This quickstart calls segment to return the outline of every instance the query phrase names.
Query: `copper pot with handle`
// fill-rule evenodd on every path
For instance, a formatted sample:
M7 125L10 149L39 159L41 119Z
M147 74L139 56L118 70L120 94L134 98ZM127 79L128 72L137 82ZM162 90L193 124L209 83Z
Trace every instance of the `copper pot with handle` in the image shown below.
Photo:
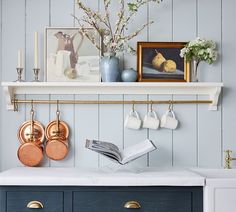
M22 164L26 165L31 167L39 165L40 163L43 159L43 146L42 146L44 139L44 128L42 124L34 119L34 113L33 104L32 102L32 107L30 112L31 114L31 120L27 121L21 125L18 131L18 138L21 144L21 145L18 149L17 155Z
M69 149L68 139L69 135L69 128L67 124L64 121L60 120L60 112L58 108L58 101L57 103L57 109L56 113L57 119L53 121L50 122L47 126L45 130L46 137L47 139L45 147L45 152L48 158L52 159L53 160L61 160L65 158L67 156Z

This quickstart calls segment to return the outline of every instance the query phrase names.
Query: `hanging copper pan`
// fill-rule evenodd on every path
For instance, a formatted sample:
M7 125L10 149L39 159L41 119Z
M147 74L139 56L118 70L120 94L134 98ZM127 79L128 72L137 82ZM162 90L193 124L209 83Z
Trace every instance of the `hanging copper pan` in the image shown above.
M43 159L43 150L42 146L40 146L32 142L27 142L29 143L25 143L20 146L17 153L18 158L21 162L23 164L31 167L39 165Z
M68 139L69 135L69 128L67 124L64 121L60 120L60 113L58 104L59 104L57 100L57 105L56 116L57 116L56 120L50 122L47 126L45 130L45 135L48 140L52 137L56 136L59 137L65 137L65 139Z
M46 128L46 135L47 141L45 147L45 152L48 157L53 160L61 160L65 158L68 153L69 150L68 145L69 129L68 125L64 122L60 120L60 112L58 106L58 100L57 103L57 110L56 112L57 118L56 120L49 123Z
M18 137L21 143L22 143L18 150L17 154L18 158L24 165L29 166L36 166L40 164L40 163L43 159L43 147L41 146L43 142L44 136L44 129L42 125L38 122L34 120L34 115L33 104L32 102L31 112L30 110L31 116L31 120L24 123L20 128L18 132Z
M26 143L31 139L32 135L33 132L34 136L34 140L40 145L44 140L45 134L43 125L39 122L35 120L33 120L33 129L32 133L31 134L32 122L31 120L28 121L24 122L20 127L18 131L18 138L21 144Z
M64 159L67 155L69 150L68 145L68 141L66 140L61 139L60 137L55 136L50 138L49 139L46 143L45 148L45 152L48 158L52 159L53 160L60 160Z

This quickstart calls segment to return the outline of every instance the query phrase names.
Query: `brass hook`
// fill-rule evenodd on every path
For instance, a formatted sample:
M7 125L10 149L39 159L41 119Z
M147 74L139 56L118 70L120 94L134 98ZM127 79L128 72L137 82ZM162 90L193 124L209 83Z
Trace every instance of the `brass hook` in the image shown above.
M60 120L59 122L60 118L60 114L59 105L59 100L57 100L57 108L56 112L57 118L57 129L56 133L59 134L60 133L60 129L59 124L60 126Z
M13 103L13 111L18 112L19 110L18 103L18 99L16 99L16 95L14 95L14 97L12 101Z
M171 111L172 111L173 107L173 103L170 99L169 101L169 105L168 110Z
M133 102L132 105L132 112L136 111L135 110L135 101L131 101Z
M151 99L151 101L150 105L151 103L150 107L150 111L153 112L153 101Z
M31 108L30 113L31 111L31 117L33 117L34 113L34 109L33 100L31 100ZM34 119L32 118L31 118L32 120Z

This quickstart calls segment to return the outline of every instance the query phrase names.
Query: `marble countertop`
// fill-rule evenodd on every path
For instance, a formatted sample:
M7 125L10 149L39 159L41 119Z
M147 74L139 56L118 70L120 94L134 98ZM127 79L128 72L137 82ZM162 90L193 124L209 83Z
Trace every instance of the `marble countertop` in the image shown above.
M167 169L159 168L131 169L121 169L116 170L102 169L92 169L70 168L41 168L18 167L0 173L0 186L12 186L16 185L23 186L70 186L205 186L205 178L202 176L188 170L183 169L165 168Z

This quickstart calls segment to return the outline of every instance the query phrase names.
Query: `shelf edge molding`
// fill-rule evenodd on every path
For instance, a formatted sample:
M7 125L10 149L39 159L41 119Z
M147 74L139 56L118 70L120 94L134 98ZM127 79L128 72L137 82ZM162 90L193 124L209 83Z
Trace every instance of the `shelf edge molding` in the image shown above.
M137 83L139 82L131 83L121 83L123 82L105 83L100 82L98 83L92 83L60 82L2 82L1 86L2 85L6 100L7 110L13 110L14 108L12 101L15 95L26 94L59 94L63 95L70 94L135 94L161 94L166 95L170 94L175 95L207 95L209 100L213 102L209 106L209 110L217 110L217 106L223 83L206 82L192 83Z

